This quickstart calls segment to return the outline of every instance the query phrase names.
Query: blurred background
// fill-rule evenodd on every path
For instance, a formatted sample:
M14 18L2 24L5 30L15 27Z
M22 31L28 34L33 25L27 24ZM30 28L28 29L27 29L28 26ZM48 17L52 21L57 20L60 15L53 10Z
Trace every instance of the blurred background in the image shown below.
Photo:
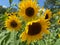
M45 9L48 8L52 10L50 11L56 12L60 10L58 10L60 7L60 0L37 0L40 6L40 7L44 7ZM13 11L14 10L15 11L19 8L17 6L20 1L23 1L21 0L0 0L0 12L1 14L1 9L3 14L6 10L6 8L13 7L12 10ZM3 12L3 10L4 10L4 11Z

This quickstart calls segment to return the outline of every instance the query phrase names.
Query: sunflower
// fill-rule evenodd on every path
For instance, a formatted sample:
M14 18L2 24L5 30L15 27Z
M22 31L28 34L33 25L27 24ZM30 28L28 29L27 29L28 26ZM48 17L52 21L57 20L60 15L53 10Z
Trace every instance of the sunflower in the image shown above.
M17 12L12 12L10 13L6 12L5 15L9 16L13 15L17 15Z
M60 34L58 34L59 39L60 38Z
M60 20L58 20L58 24L60 24Z
M5 22L5 28L6 26L8 30L13 31L11 30L16 30L16 31L20 29L21 27L21 22L20 21L16 16L12 15L10 16L9 17Z
M26 41L26 39L28 44L33 41L37 40L42 39L43 34L49 34L50 33L48 29L46 28L49 28L50 23L48 23L50 22L42 18L39 19L35 21L28 22L25 28L25 30L20 36L20 37L22 41Z
M36 1L34 0L28 0L24 1L21 1L18 6L19 7L19 11L18 12L19 16L21 16L25 19L23 20L29 20L34 19L37 15L39 8L39 6L38 6Z
M48 9L47 9L44 14L45 19L46 19L50 20L51 18L52 12Z

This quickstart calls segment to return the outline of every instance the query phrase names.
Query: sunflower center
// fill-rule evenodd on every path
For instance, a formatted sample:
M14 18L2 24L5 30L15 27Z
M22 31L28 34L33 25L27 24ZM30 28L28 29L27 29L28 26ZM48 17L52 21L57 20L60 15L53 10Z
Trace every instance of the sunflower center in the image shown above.
M11 27L15 28L16 26L17 28L17 23L13 20L11 23Z
M48 14L46 14L45 19L48 19Z
M34 15L34 9L32 7L28 7L25 12L28 17L30 17Z
M41 26L40 23L36 22L38 23L32 23L32 25L29 25L28 34L30 35L34 35L39 34L41 30Z

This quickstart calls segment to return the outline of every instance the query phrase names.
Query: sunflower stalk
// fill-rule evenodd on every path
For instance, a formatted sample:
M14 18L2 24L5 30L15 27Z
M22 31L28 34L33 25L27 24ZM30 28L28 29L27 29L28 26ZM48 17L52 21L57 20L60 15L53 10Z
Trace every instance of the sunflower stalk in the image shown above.
M48 45L47 40L45 40L45 44Z
M13 31L14 35L14 45L16 45L16 31L15 30Z
M14 0L9 0L10 6L11 8L11 5L13 1Z
M12 43L12 45L16 45L16 31L14 29L11 33Z

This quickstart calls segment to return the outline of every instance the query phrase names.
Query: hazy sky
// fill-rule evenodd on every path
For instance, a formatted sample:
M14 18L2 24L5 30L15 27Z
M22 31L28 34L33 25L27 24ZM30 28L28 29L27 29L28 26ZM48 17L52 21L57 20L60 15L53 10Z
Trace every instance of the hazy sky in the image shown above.
M0 5L8 7L11 6L9 4L9 0L0 0ZM46 0L38 0L40 6L42 7L44 5L44 1ZM13 0L13 4L16 3L14 4L18 4L19 0Z

